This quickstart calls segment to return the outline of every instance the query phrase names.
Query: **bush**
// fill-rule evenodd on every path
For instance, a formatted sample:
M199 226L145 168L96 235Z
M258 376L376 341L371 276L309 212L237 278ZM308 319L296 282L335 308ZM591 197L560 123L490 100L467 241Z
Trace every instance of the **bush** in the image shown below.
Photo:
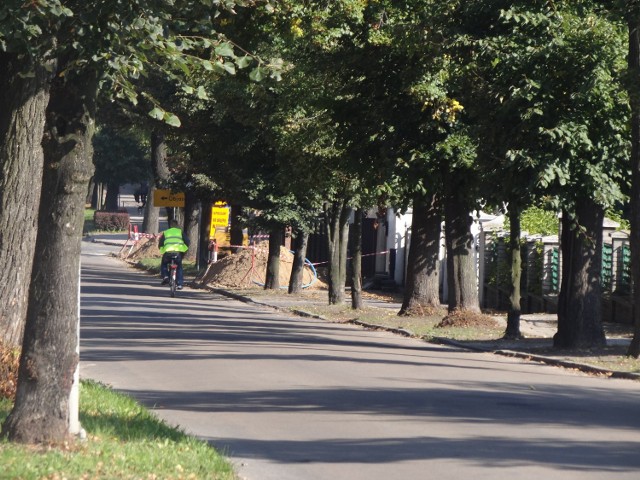
M94 212L94 229L101 231L118 231L127 230L129 226L130 220L129 213L125 210L116 212L98 211Z
M16 394L18 370L20 353L19 348L11 348L6 346L0 341L0 398L14 399Z

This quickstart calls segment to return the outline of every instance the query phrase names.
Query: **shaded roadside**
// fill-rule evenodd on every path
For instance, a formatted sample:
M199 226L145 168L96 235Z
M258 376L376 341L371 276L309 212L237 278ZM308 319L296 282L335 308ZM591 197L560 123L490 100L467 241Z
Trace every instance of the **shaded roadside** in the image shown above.
M350 310L349 305L337 306L328 306L326 290L310 288L295 296L289 295L285 289L275 291L259 288L220 288L214 285L203 285L192 282L191 288L207 288L213 292L246 302L303 316L309 316L333 322L357 324L365 328L388 330L397 334L419 338L432 343L446 344L477 351L482 351L544 363L602 376L640 380L640 361L626 356L626 352L632 337L632 326L621 324L604 324L608 344L603 348L584 350L559 350L553 348L553 336L557 330L557 317L552 314L529 314L521 316L521 332L525 338L518 340L506 340L501 338L506 326L506 313L494 312L490 315L496 322L496 327L460 328L437 328L442 316L442 311L420 317L399 317L397 313L401 306L396 296L377 292L364 292L365 308L361 311ZM101 234L84 238L85 240L123 247L127 241L127 234Z
M506 326L506 314L496 313L492 315L498 328L470 329L466 332L453 329L439 329L435 326L442 317L440 315L411 318L397 316L401 304L378 294L365 295L365 310L361 312L351 311L348 306L338 307L327 305L327 292L322 290L305 291L303 295L292 297L284 291L276 292L257 289L240 289L234 290L209 287L212 291L244 301L301 315L324 319L328 321L347 322L374 329L382 329L402 335L420 338L430 342L525 359L604 376L640 380L640 361L626 356L626 352L632 337L632 325L604 324L608 346L590 350L560 350L553 348L553 336L557 330L557 316L550 314L528 314L521 317L521 332L525 338L518 340L508 340L501 338ZM423 326L429 327L427 335L421 332ZM474 334L474 338L464 338Z

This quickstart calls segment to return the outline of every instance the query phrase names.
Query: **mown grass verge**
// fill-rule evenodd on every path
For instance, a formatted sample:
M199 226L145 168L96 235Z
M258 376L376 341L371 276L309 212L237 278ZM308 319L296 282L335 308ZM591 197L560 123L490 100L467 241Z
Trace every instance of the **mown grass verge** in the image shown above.
M237 478L229 461L214 450L210 445L169 426L155 417L152 413L129 397L115 392L95 382L83 381L81 387L80 420L88 435L86 441L79 441L64 445L37 447L13 444L4 440L0 442L0 464L2 468L1 478L26 480L35 479L176 479L217 479L232 480ZM4 420L10 411L11 405L10 400L4 399L0 401L0 421Z

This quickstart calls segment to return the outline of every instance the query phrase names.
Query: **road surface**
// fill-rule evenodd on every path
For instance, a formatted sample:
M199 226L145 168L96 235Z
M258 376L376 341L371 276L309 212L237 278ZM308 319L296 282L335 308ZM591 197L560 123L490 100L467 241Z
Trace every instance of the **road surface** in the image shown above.
M211 442L230 457L241 477L251 480L527 479L640 480L640 385L633 381L591 377L584 374L485 353L470 352L352 326L290 316L203 291L185 289L172 299L157 278L130 268L104 254L109 247L86 243L82 255L81 377L99 380L135 397L168 422Z

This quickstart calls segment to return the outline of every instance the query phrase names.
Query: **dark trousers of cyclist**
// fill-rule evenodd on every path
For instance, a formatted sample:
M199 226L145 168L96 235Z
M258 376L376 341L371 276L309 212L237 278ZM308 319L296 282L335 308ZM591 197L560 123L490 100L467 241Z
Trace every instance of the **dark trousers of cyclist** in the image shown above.
M183 286L183 273L182 260L183 254L179 252L167 252L162 256L161 267L161 277L166 280L169 276L168 266L171 262L171 257L177 253L179 254L176 259L177 267L176 278L177 282L177 286Z

